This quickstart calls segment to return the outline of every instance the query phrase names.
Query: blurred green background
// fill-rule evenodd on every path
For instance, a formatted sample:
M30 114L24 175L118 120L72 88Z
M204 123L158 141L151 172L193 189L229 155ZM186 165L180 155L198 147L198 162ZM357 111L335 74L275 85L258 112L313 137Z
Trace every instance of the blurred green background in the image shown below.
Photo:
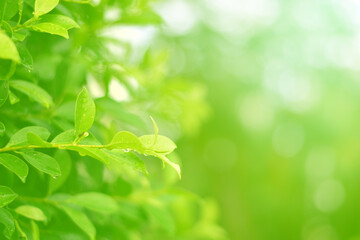
M187 134L178 140L178 152L183 162L183 178L179 185L217 202L222 225L226 228L231 239L258 240L262 239L351 240L360 240L359 191L360 173L360 87L359 74L360 66L359 3L355 1L261 0L246 1L242 0L209 0L187 1L177 0L160 2L156 9L165 20L164 34L154 39L151 48L168 52L166 75L172 79L178 79L181 84L195 86L184 98L183 107L188 110L180 115L184 121Z

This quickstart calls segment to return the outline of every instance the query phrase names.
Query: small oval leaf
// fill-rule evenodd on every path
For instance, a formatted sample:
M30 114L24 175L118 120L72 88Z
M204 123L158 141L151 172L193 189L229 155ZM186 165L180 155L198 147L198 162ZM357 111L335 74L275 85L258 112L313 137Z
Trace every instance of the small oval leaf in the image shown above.
M0 58L14 61L18 63L20 63L20 57L17 49L14 43L4 32L0 30Z
M5 206L11 203L16 197L17 199L18 194L16 194L13 190L8 187L4 186L0 186L0 208Z
M28 167L26 163L24 161L17 157L13 155L7 153L4 153L0 154L0 164L7 168L9 170L16 174L20 179L23 182L25 182L28 174Z
M79 94L76 101L75 118L75 127L76 135L78 136L83 133L88 131L91 127L94 121L96 109L95 110L95 105L93 100L86 89L87 88L83 88L81 92Z
M35 3L35 8L34 6L35 12L34 10L34 15L38 17L39 16L43 15L49 12L57 6L59 2L59 0L36 0Z
M12 136L9 141L6 147L23 145L27 144L28 139L27 138L27 134L31 132L37 135L42 139L46 141L50 135L50 132L45 128L37 126L30 126L21 129Z
M16 213L30 219L38 221L46 221L47 219L42 210L36 207L28 205L24 205L17 207L15 210Z
M39 170L54 177L60 176L61 172L60 167L56 160L48 155L44 154L45 153L35 151L27 150L28 151L23 151L19 152L24 158L27 162Z

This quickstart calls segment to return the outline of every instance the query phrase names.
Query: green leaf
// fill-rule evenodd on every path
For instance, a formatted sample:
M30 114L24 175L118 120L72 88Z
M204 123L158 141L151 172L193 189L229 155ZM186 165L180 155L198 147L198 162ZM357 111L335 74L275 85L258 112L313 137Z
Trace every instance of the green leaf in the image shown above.
M45 141L39 136L31 132L27 133L27 138L28 144L40 146L47 147L51 147L52 145L52 144Z
M4 226L3 233L3 234L7 239L11 239L12 236L15 230L15 224L14 219L11 213L7 210L3 208L0 208L0 223Z
M9 89L9 100L12 105L20 101L18 97L11 91Z
M5 126L1 121L0 124L0 136L1 138L4 134L6 130Z
M16 197L17 199L18 194L16 194L13 190L8 187L4 186L0 186L0 208L5 206L11 203Z
M109 149L117 149L115 148L122 149L128 149L135 150L139 152L142 152L144 149L144 147L137 136L130 132L124 131L120 131L122 132L118 132L113 138L111 142L108 146Z
M94 211L107 214L112 213L116 211L118 207L116 201L112 198L109 196L102 193L94 192L88 192L86 193L82 193L74 196L69 199L68 200L69 203L77 205L88 209Z
M69 38L67 29L61 26L56 24L50 23L44 22L46 23L40 23L32 25L31 26L32 29L36 31L48 33L61 36L67 39Z
M95 240L96 230L94 226L87 216L86 215L86 214L79 210L65 206L62 206L62 208L67 215L71 218L73 222L89 236L91 240Z
M80 155L85 156L89 156L93 158L98 160L107 165L109 162L109 157L107 153L102 149L86 147L79 146L73 145L75 146L66 146L62 148L78 152Z
M60 150L56 152L54 156L55 159L58 163L60 167L61 171L61 176L57 177L56 179L52 178L49 181L49 194L50 194L55 191L62 186L67 179L70 173L72 165L71 159L69 153L66 151L62 151Z
M13 0L1 0L0 3L0 19L1 21L2 17L6 20L8 20L12 18L18 11L18 6L17 1Z
M86 89L87 88L83 88L81 92L79 94L77 98L76 104L75 115L75 127L76 135L78 136L83 133L88 131L91 127L94 121L96 108L93 100Z
M75 131L74 129L70 129L70 130L65 131L56 136L51 142L51 143L56 144L66 144L73 143L76 137Z
M14 43L5 33L0 30L0 58L4 59L8 59L14 61L18 63L20 63L20 57L16 47Z
M13 80L9 82L10 86L11 87L25 94L30 98L39 103L43 106L47 108L48 108L54 104L52 98L45 90L38 86L32 83L26 81L18 80Z
M168 233L173 234L175 231L175 224L174 220L171 215L166 209L164 206L159 206L152 204L147 204L143 206L145 210L150 217L151 220L154 224L159 226L168 232Z
M158 153L171 153L176 147L175 143L173 141L166 137L161 135L155 136L157 135L144 135L139 138L141 142L146 148L154 151Z
M59 0L35 0L35 2L34 15L37 17L45 14L49 12L57 6L59 2Z
M33 66L33 60L31 55L27 49L24 45L24 44L17 42L16 45L18 52L20 56L21 62L22 65L29 70L32 70Z
M27 139L27 134L31 132L37 135L42 139L46 141L50 135L50 132L45 128L37 126L30 126L21 129L13 135L10 139L8 145L7 143L7 147L15 146L26 145L28 140Z
M9 90L8 81L6 80L0 80L0 107L6 102L9 92Z
M165 163L166 163L172 167L177 173L180 179L181 179L181 170L179 165L169 160L164 154L160 154L155 152L150 152L148 153L160 159Z
M40 236L38 224L37 226L36 222L32 221L31 221L31 230L32 240L40 240Z
M24 158L27 162L28 162L33 166L42 172L43 172L52 176L52 177L56 177L61 175L61 172L60 167L56 160L48 155L45 154L41 152L33 151L29 150L25 151L26 150L19 152Z
M66 16L57 14L47 14L43 16L42 16L38 22L41 23L52 23L60 26L68 30L72 28L79 28L79 25L72 19Z
M47 221L47 219L42 210L36 207L28 205L24 205L17 207L15 210L16 213L30 219L38 221Z
M7 168L9 170L16 174L20 179L23 182L25 182L28 174L28 167L26 163L24 161L17 157L13 155L6 153L1 153L0 156L0 164Z
M120 170L120 171L124 169L124 167L127 167L133 170L138 171L142 173L147 176L148 176L148 172L144 163L135 153L131 152L124 152L120 150L114 150L110 152L109 153L109 161L108 165L111 170Z

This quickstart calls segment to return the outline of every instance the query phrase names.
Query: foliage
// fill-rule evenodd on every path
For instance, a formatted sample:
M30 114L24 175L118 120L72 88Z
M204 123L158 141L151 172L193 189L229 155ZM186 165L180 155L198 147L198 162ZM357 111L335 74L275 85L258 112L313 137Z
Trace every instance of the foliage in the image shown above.
M150 91L168 85L162 82L151 84L147 83L156 75L146 77L159 62L150 60L152 52L146 53L140 64L130 63L134 47L114 37L103 35L106 29L113 26L134 25L159 25L162 20L151 8L151 2L125 0L121 1L105 0L94 3L87 0L6 0L0 2L0 198L0 222L2 226L2 239L213 239L224 239L225 235L222 229L216 225L216 220L208 217L207 211L213 211L213 207L191 193L172 187L180 176L180 167L177 155L173 152L177 146L170 138L160 135L158 126L151 117L154 134L149 134L149 112L160 117L162 125L174 121L174 114L161 112L162 108L146 108L149 102L157 106L157 97L171 101L175 107L181 99L177 93L165 91L158 95ZM124 87L132 97L126 101L114 101L111 85L114 81ZM108 49L111 44L121 47L127 53L119 56ZM102 90L104 95L94 100L87 89L93 89ZM158 166L156 159L168 166L160 173L155 173ZM119 14L115 17L109 17L110 10ZM186 93L191 87L177 91ZM187 130L185 122L182 129Z

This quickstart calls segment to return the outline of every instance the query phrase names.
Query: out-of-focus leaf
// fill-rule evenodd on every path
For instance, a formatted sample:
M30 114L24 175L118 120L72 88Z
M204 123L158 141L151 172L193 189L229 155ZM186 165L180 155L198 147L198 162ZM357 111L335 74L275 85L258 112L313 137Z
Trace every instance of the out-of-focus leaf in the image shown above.
M76 103L75 116L75 127L76 135L79 135L83 133L88 131L91 127L93 123L95 118L95 114L96 110L94 102L86 88L83 88L81 92L78 95Z
M18 11L18 6L17 1L13 0L4 0L0 1L0 20L2 20L2 16L4 20L8 20L12 18Z
M1 138L4 134L6 129L4 124L1 122L0 123L0 136Z
M14 43L5 33L0 30L0 58L4 59L8 59L16 62L19 63L21 62L19 54L17 49Z
M50 132L45 128L37 126L30 126L21 129L13 135L10 139L8 145L7 143L7 147L23 145L27 144L27 134L29 133L33 133L38 136L42 139L46 141L49 137L50 136Z
M38 224L37 226L36 222L32 221L31 221L31 230L32 240L40 240L40 236Z
M50 194L55 191L62 186L67 179L70 173L72 165L71 159L69 153L66 151L62 151L60 150L56 152L54 156L55 159L58 163L60 167L61 171L61 176L60 176L55 179L51 178L49 181L49 194Z
M17 207L15 210L16 213L30 219L38 221L47 221L47 219L42 210L36 207L28 205L24 205Z
M86 214L81 211L70 207L64 206L62 208L67 215L71 218L73 222L89 236L91 240L95 240L96 230L93 224L86 215Z
M60 176L61 174L60 166L59 165L55 159L41 152L33 151L28 151L30 150L26 151L21 151L20 153L24 158L26 161L39 170L54 177Z
M9 89L9 100L12 105L20 101L18 97L11 91Z
M9 90L8 81L6 80L0 80L0 107L6 102L9 92Z
M24 161L17 157L13 155L6 153L1 153L0 156L0 164L7 168L9 170L16 174L21 180L23 182L25 182L28 174L28 167L26 163Z
M150 217L154 224L155 224L161 227L169 233L172 234L175 232L175 224L173 219L169 212L164 207L151 204L147 204L143 206L145 210Z
M11 203L16 197L17 199L18 194L15 193L11 188L4 186L0 186L0 208L5 206Z
M148 172L144 163L135 153L131 152L124 152L120 150L114 150L110 152L109 153L109 162L108 164L110 169L113 170L119 169L120 170L124 168L125 167L129 168L135 171L138 171L142 173L147 176Z
M0 208L0 223L4 226L3 233L6 239L11 239L12 236L15 230L15 225L14 218L11 213L7 210L3 208Z
M57 6L59 2L59 0L35 0L35 2L34 15L38 17L39 16L43 15L49 12Z
M38 86L32 83L26 81L18 80L13 80L9 82L11 88L15 89L25 94L32 99L39 103L43 106L47 108L48 108L53 105L53 102L52 98L45 90Z
M102 193L96 192L89 192L85 193L78 194L68 199L69 203L81 206L90 210L102 213L108 214L116 211L118 207L114 199L109 196Z

